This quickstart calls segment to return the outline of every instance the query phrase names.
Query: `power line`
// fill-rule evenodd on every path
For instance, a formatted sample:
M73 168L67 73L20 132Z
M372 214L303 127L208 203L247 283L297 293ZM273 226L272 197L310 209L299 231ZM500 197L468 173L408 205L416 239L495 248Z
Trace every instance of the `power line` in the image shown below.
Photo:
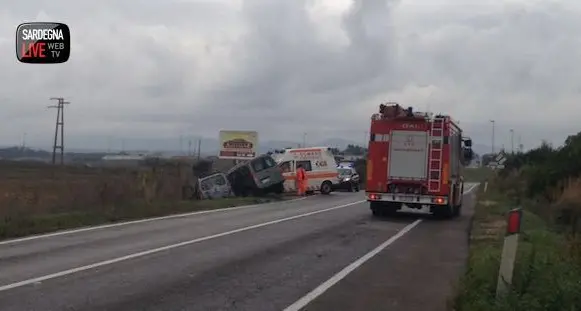
M64 101L64 98L60 97L54 97L49 100L57 100L57 105L49 105L48 108L57 108L57 114L54 138L52 160L52 164L56 164L56 150L60 148L60 164L63 165L64 163L64 106L71 103ZM60 128L60 144L58 143L59 133Z

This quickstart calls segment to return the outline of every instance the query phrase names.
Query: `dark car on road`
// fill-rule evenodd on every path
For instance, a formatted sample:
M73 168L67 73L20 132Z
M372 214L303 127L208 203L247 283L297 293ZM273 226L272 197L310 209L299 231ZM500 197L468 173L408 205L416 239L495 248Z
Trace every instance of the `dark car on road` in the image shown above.
M335 185L336 190L345 190L351 192L358 192L360 189L360 178L357 172L354 167L348 166L342 166L337 168L339 175L340 180L339 184Z

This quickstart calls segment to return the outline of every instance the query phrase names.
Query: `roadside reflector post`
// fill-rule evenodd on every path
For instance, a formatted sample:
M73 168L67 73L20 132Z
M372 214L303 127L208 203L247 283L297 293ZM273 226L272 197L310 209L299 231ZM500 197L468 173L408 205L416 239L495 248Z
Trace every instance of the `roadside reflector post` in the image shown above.
M522 212L522 208L517 208L509 211L507 219L507 228L504 240L497 283L496 297L499 298L506 294L511 287L514 267L517 251L520 232L521 228Z

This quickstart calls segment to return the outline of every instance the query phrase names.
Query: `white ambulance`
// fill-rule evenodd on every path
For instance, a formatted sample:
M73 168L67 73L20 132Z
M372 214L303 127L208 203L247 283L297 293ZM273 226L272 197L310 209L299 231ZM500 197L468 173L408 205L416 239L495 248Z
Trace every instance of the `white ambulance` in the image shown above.
M280 153L273 154L273 157L283 171L285 192L296 192L296 169L299 164L305 169L308 180L307 192L313 192L318 191L324 194L328 194L333 191L335 185L340 182L337 168L337 164L333 155L330 147L311 147L307 148L286 149Z

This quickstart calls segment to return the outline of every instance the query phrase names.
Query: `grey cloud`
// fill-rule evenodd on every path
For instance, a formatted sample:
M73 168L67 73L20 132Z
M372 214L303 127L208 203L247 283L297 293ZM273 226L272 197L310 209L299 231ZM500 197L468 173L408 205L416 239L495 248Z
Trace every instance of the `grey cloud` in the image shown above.
M575 122L581 115L581 108L575 104L581 89L579 67L581 50L579 9L573 0L475 6L459 0L449 0L449 4L436 7L411 5L410 1L355 0L351 10L341 18L341 27L350 43L340 48L330 46L317 36L318 25L310 19L305 7L313 2L305 0L244 0L241 7L229 1L161 1L157 0L88 2L67 0L3 2L7 9L0 16L0 79L5 87L1 95L4 111L0 128L0 145L17 141L25 131L40 141L49 139L54 116L44 108L50 96L64 95L74 103L67 111L70 137L106 137L112 135L150 137L174 136L180 131L213 138L219 129L256 129L267 139L301 140L303 132L309 132L309 141L339 136L360 141L368 127L369 118L381 100L409 100L401 104L425 108L430 101L432 109L450 113L461 120L466 130L477 141L489 142L489 118L497 119L499 134L514 128L529 145L543 138L559 141L563 135L579 130ZM68 23L73 33L74 45L70 63L54 66L19 65L14 61L13 28L21 21L35 19L40 13ZM420 85L428 85L437 90L431 95L419 95ZM177 43L191 41L188 46Z
M345 18L344 27L352 43L344 50L334 54L315 38L314 30L301 1L285 2L261 1L246 1L244 8L250 22L252 31L242 44L241 51L254 57L244 65L243 75L225 90L221 89L211 96L211 100L218 106L223 107L235 105L240 109L273 109L290 110L289 118L294 118L293 108L302 110L308 119L321 118L321 114L331 114L343 105L352 105L361 100L364 92L383 90L389 90L390 82L396 80L388 70L394 63L393 37L383 21L377 24L377 14L389 22L390 16L386 1L358 1L353 11ZM373 25L385 31L379 36L373 33ZM322 113L313 115L309 113L309 107ZM239 98L239 94L245 94L244 98Z

